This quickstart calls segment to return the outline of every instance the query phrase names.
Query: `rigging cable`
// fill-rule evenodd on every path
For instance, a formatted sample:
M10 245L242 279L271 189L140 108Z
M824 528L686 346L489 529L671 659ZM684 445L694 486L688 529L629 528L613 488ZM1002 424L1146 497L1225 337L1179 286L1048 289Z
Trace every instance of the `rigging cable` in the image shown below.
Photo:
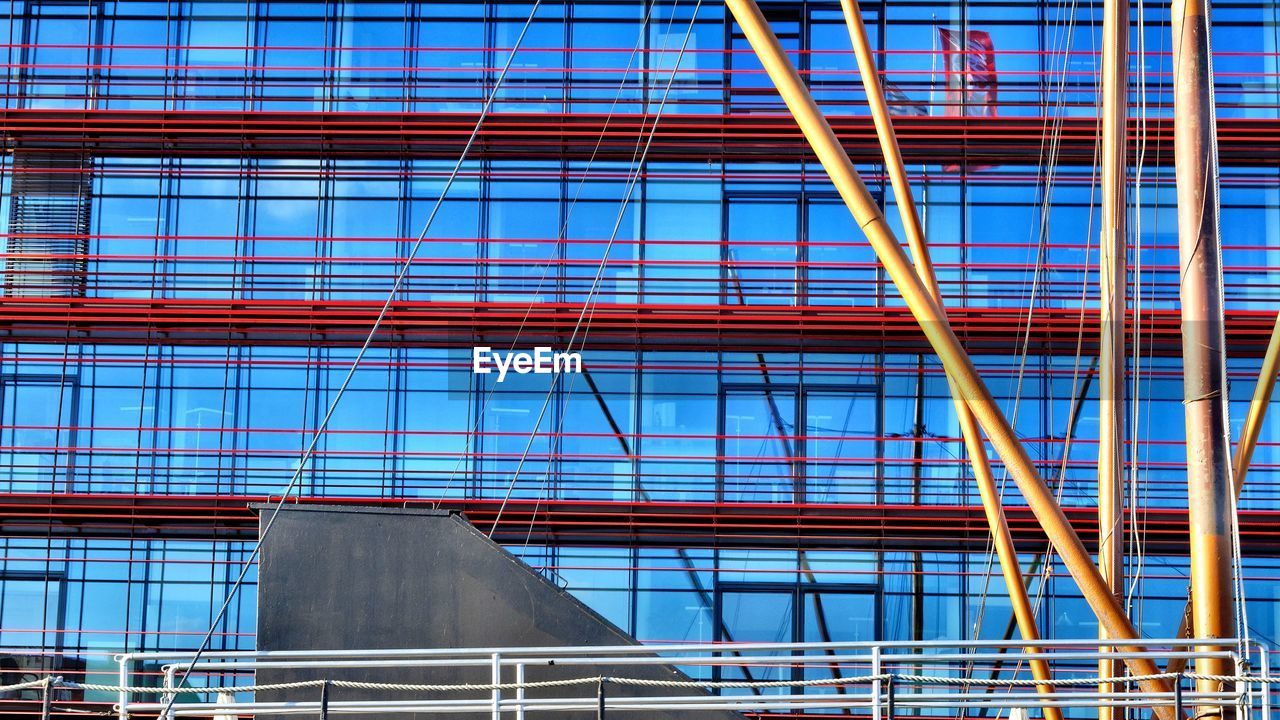
M531 10L478 116L474 127L426 221L400 268L380 310L320 423L316 429L291 478L264 524L260 533L218 612L194 653L191 661L173 687L182 687L207 648L212 636L255 562L280 510L292 494L352 379L392 305L448 193L475 142L517 53L533 22L542 0L534 0ZM166 716L170 713L177 698L176 694L170 696L161 715Z
M1242 558L1239 549L1238 501L1233 497L1231 506L1232 526L1233 579L1234 601L1239 611L1236 615L1237 629L1237 638L1241 641L1238 649L1241 658L1247 660L1247 649L1253 635L1262 635L1266 641L1274 644L1275 639L1248 625L1243 584ZM1184 566L1176 565L1167 557L1157 555L1149 558L1151 562L1161 565L1189 580L1189 574ZM1159 238L1160 202L1160 193L1157 187L1154 211L1154 220L1153 237ZM1155 165L1160 166L1160 146L1157 145ZM1151 293L1154 298L1156 280L1152 272ZM1149 332L1150 337L1149 346L1154 347L1154 327ZM1154 356L1154 349L1148 349L1149 362ZM1167 57L1170 53L1161 50L1160 57ZM1212 69L1210 65L1209 78L1212 83ZM1151 420L1148 412L1147 423L1149 429ZM1148 382L1149 387L1154 381L1150 376ZM1216 136L1213 147L1216 153Z
M1143 299L1142 286L1143 269L1142 232L1142 214L1144 166L1148 140L1148 108L1146 96L1147 80L1145 65L1146 50L1145 33L1145 0L1137 0L1137 58L1137 144L1135 157L1133 230L1130 234L1134 251L1133 314L1132 381L1130 385L1130 455L1129 480L1131 527L1128 536L1130 547L1130 563L1133 567L1126 597L1126 608L1132 617L1135 610L1140 609L1142 578L1146 563L1145 535L1147 515L1148 485L1144 474L1140 472L1139 457L1149 461L1150 443L1142 440L1150 437L1150 400L1152 396L1151 375L1147 384L1147 432L1144 437L1139 431L1143 421L1142 382L1143 369L1142 342ZM1158 179L1156 205L1158 209ZM1154 221L1158 228L1158 213Z
M1022 297L1028 298L1025 316L1020 320L1022 340L1010 419L1010 425L1016 429L1023 391L1026 367L1030 349L1030 336L1047 249L1048 227L1057 162L1060 154L1065 118L1065 90L1071 54L1071 42L1075 24L1075 12L1078 7L1078 0L1058 0L1058 11L1065 14L1068 19L1061 32L1062 60L1052 115L1046 119L1038 161L1039 175L1045 179L1041 184L1040 221L1037 231L1031 230L1037 237L1035 261L1032 265L1030 296L1024 288ZM988 538L983 586L972 632L974 637L980 637L995 561L994 538ZM1002 504L1008 480L1008 469L1002 465L998 496ZM1056 48L1059 41L1056 37L1050 45Z
M633 158L636 170L629 178L611 234L604 248L593 281L566 346L566 352L571 352L579 331L583 330L583 339L580 345L584 347L596 304L596 294L608 262L610 252L615 242L649 153L661 118L696 24L696 20L703 0L697 0L692 13L690 23L684 37L655 115L653 124L637 160ZM487 536L492 537L508 504L514 489L555 391L560 375L553 373L546 396L517 465Z
M531 540L533 531L537 521L537 515L541 507L542 501L550 488L550 480L549 473L544 473L543 481L539 487L526 531L523 547L527 548ZM627 178L628 182L634 177L637 183L644 169L644 157L637 158L641 152L643 134L638 136L631 160L631 166L628 170ZM671 15L666 25L666 32L659 53L669 53L667 42L675 23L679 0L675 0L671 7ZM583 336L580 346L585 348L586 341L590 328L590 323L594 316L595 301L590 300L596 291L594 281L592 286L589 290L588 297L583 303L591 303L591 313L587 319L587 325L584 329ZM562 409L553 436L561 438L567 415ZM563 399L566 403L571 397L577 377L571 377L566 388ZM648 493L643 487L642 480L637 473L635 477L636 489L642 498L649 498ZM620 223L626 213L628 201L624 198L619 210L619 219L615 222ZM669 92L671 84L682 60L678 58L673 68L666 92ZM650 132L650 142L652 139L652 134L656 132L658 121L661 117L662 109L661 104L655 118L654 125ZM690 33L696 22L697 14L699 7L695 6L690 23ZM606 247L598 270L602 271L608 257L608 248ZM614 237L621 226L616 223L613 231ZM540 424L540 419L532 432L536 432ZM643 42L643 31L637 42ZM592 391L598 393L599 389L592 386ZM568 349L572 349L572 339ZM584 174L583 185L587 180ZM666 99L664 91L663 104ZM689 41L686 35L685 44ZM547 392L553 392L554 387ZM646 149L644 155L647 156L647 147ZM652 5L656 6L656 2Z
M1203 17L1206 49L1206 74L1210 136L1214 209L1214 229L1217 240L1217 291L1225 311L1225 294L1223 278L1223 250L1221 226L1221 210L1220 173L1212 35L1211 6L1206 3ZM1239 657L1247 664L1248 660L1249 630L1244 590L1243 561L1240 534L1234 464L1228 456L1225 464L1227 477L1226 488L1229 503L1233 580L1236 609L1235 618ZM1224 406L1222 431L1225 449L1231 449L1229 384L1224 366L1221 404ZM1226 358L1225 337L1223 337L1223 358L1225 363Z
M629 56L608 112L605 117L596 143L584 167L574 197L566 209L564 218L559 227L560 238L564 238L568 233L569 224L587 181L591 169L604 142L610 124L621 101L632 66L643 47L653 14L657 6L657 0L652 0L648 5L639 27L636 43ZM450 490L479 433L485 414L498 386L494 383L489 387L473 421L468 423L469 430L466 435L459 457L433 507L438 508ZM538 303L539 294L554 263L548 263L544 268L508 349L513 352L518 344L534 308ZM672 19L666 27L669 33L674 17L674 11L680 0L675 0ZM638 81L643 82L643 73L637 70ZM475 403L467 403L469 412Z
M1056 500L1061 503L1067 482L1067 468L1078 417L1088 393L1088 386L1097 366L1096 356L1082 385L1080 375L1086 315L1090 288L1088 272L1081 277L1077 333L1077 339L1073 360L1071 390L1069 394L1072 409L1068 416L1058 463L1058 469L1054 492ZM1038 614L1045 601L1047 586L1053 574L1053 558L1055 554L1053 546L1050 542L1044 550L1035 556L1027 575L1036 574L1040 579L1033 602L1033 614ZM1091 163L1089 212L1085 235L1084 254L1081 266L1088 269L1092 252L1094 209L1098 183L1099 146L1095 143L1093 159ZM1101 112L1097 116L1096 135L1100 135ZM1007 632L1013 632L1012 617ZM1018 660L1018 668L1022 666L1022 660ZM1099 100L1095 99L1095 110ZM1041 563L1038 569L1035 563Z
M1061 505L1068 480L1068 467L1070 454L1079 415L1089 392L1089 385L1097 368L1097 356L1093 360L1081 383L1081 377L1086 313L1090 291L1089 275L1086 271L1081 277L1076 346L1072 360L1071 389L1067 396L1070 401L1062 447L1058 460L1057 476L1054 485L1055 498ZM1038 614L1045 603L1047 586L1053 574L1052 563L1055 552L1051 542L1044 550L1034 556L1031 567L1024 574L1024 578L1039 577L1040 581L1032 603L1034 616ZM1081 267L1088 268L1092 254L1093 229L1095 200L1098 188L1098 147L1095 143L1090 182L1089 212L1085 233L1084 254ZM1021 668L1024 661L1019 658L1015 671ZM1013 629L1011 616L1009 632Z

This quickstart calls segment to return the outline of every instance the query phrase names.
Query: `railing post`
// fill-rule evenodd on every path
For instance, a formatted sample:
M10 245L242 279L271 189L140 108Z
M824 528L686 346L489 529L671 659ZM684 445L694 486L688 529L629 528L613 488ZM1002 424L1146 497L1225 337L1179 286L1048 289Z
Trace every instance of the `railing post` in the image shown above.
M319 711L319 716L320 720L328 720L330 692L330 682L326 678L321 685L321 689Z
M1183 678L1180 672L1174 682L1174 703L1175 717L1179 718L1183 717L1183 697L1182 684Z
M1270 720L1271 688L1269 670L1269 649L1263 646L1259 642L1259 656L1260 674L1263 681L1261 689L1261 714L1262 720Z
M1126 696L1126 702L1130 702L1129 698L1133 697L1134 691L1134 681L1126 679L1123 684L1124 692ZM1124 706L1124 719L1131 720L1138 717L1137 708L1131 705Z
M523 687L525 680L525 667L524 663L517 663L515 667L515 682L517 683L516 694L516 699L517 703L516 710L516 716L517 720L525 720L525 708L524 704L525 696L525 688Z
M131 661L129 654L122 654L117 656L118 664L118 676L117 680L120 688L117 694L117 699L118 705L117 716L118 720L129 720L127 706L131 698L127 688L129 684L129 668Z
M598 680L597 687L597 720L605 720L606 716L606 705L605 682L607 681L603 677Z
M492 695L491 720L501 720L501 691L497 686L501 684L502 677L501 672L501 653L493 653L491 656L491 682L494 686L492 690Z
M50 720L51 716L51 706L54 689L61 683L62 677L47 677L43 688L41 704L41 720Z
M886 710L887 720L894 720L895 716L895 678L891 675L886 682Z
M1246 680L1238 680L1234 683L1236 696L1236 710L1237 720L1247 720L1248 710L1252 708L1253 702L1253 689L1252 684ZM1243 657L1238 653L1233 652L1233 674L1237 676L1248 676L1250 667L1247 646L1243 646L1244 652Z
M873 677L872 686L872 720L882 720L881 705L880 707L881 697L881 651L880 646L876 645L871 648L872 666L871 668Z
M1237 720L1247 720L1249 711L1252 707L1253 703L1253 691L1251 682L1239 679L1236 683L1237 695L1236 712L1237 716Z
M169 665L164 668L163 690L171 690L175 688L176 673L176 669L173 665ZM164 692L162 696L166 705L169 709L165 714L167 720L174 720L176 708L176 693L170 692Z

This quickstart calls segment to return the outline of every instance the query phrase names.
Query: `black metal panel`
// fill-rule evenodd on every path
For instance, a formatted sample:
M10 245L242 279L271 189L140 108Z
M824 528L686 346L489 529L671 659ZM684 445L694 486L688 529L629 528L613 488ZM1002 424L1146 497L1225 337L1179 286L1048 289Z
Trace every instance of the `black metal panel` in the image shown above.
M260 650L513 647L638 644L634 639L504 550L456 514L432 510L286 505L279 513L262 550L259 572L257 644ZM412 683L487 683L491 677L488 668L440 667L352 671L280 669L260 671L258 682L271 683L320 678ZM527 681L602 675L687 680L671 666L618 667L529 667ZM385 694L334 689L330 701L383 697L407 700L429 696L417 693ZM707 720L739 718L734 712L644 713L647 718L697 717ZM258 694L261 700L319 700L319 689ZM671 694L669 689L610 686L608 692L629 696ZM568 694L594 697L596 688L583 686L550 691L562 697ZM595 717L591 714L555 713L556 717ZM510 669L503 681L515 680Z

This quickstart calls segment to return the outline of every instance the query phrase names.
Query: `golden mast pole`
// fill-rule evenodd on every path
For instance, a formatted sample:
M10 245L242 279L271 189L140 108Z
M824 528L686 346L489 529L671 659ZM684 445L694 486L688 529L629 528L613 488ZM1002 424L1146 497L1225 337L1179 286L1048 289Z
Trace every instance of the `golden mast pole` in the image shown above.
M1261 429L1280 371L1280 315L1278 315L1269 342L1237 447L1233 465L1233 478L1235 497L1239 498L1260 434Z
M1137 639L1137 633L1122 607L1115 601L1092 559L1035 468L947 321L893 234L858 173L753 0L725 0L729 8L825 170L864 233L944 367L955 382L1058 553L1100 621L1116 639ZM1135 657L1125 661L1135 675L1153 675L1159 670L1147 657ZM1171 693L1171 685L1162 678L1139 681L1145 692ZM1162 718L1175 717L1171 706L1156 708ZM1121 645L1127 650L1140 651L1139 647Z
M882 151L917 274L941 312L945 313L935 272L874 60L857 0L840 0ZM947 379L961 430L1019 630L1025 640L1040 640L1033 608L1027 594L1025 582L994 478L980 428L953 379L948 374ZM1042 659L1029 661L1035 680L1051 679L1048 663ZM1048 705L1043 711L1047 720L1062 720L1060 708ZM1053 694L1053 686L1039 685L1036 690L1043 694ZM1025 652L1038 653L1040 648L1028 647Z
M1176 0L1172 3L1175 167L1178 213L1184 392L1188 486L1190 560L1193 634L1200 639L1230 638L1234 634L1231 476L1229 432L1226 403L1226 366L1220 245L1218 227L1216 129L1211 86L1210 18L1208 0ZM1196 658L1197 673L1229 675L1233 672L1229 659ZM1203 693L1223 690L1220 681L1199 680L1196 687ZM1213 708L1201 707L1196 714L1218 714Z
M1127 121L1129 0L1104 0L1103 10L1101 90L1102 133L1101 138L1102 211L1100 247L1100 324L1099 369L1100 395L1098 463L1098 567L1116 601L1123 606L1124 568L1124 503L1123 499L1125 388L1125 324L1127 285ZM1120 663L1108 657L1099 661L1099 677L1118 676ZM1110 720L1117 715L1112 707L1100 707L1098 720ZM1114 683L1100 683L1099 692L1108 693L1117 691ZM1099 625L1099 639L1110 637L1105 627Z
M1280 316L1278 314L1269 342L1233 460L1233 488L1235 499L1239 499L1265 417L1280 371ZM1189 598L1183 612L1180 626L1174 638L1190 637L1193 600ZM1182 672L1186 666L1186 658L1174 658L1168 663L1167 672Z

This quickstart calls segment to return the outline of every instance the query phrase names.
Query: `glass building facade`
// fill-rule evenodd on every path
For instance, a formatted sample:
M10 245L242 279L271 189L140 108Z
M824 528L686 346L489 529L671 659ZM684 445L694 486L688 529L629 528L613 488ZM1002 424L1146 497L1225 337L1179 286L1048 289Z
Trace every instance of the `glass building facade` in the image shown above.
M303 502L351 501L456 507L590 606L643 641L1004 638L1011 616L1001 577L985 545L979 502L943 373L828 180L796 137L769 82L720 2L541 1L500 85L531 2L0 1L6 154L0 164L4 302L0 313L0 656L6 678L51 672L109 681L113 652L197 648L252 547L256 527L245 506L283 493L412 251L417 254L294 490ZM1072 518L1086 523L1096 503L1098 174L1093 167L1101 3L893 0L861 5L896 109L944 298L979 369ZM1167 136L1171 108L1168 6L1139 3L1133 14L1132 111L1139 164L1131 172L1128 463L1133 616L1145 635L1171 637L1186 596L1185 483L1174 186ZM1223 128L1222 214L1233 430L1239 430L1280 294L1280 84L1280 4L1243 0L1214 5L1216 100ZM836 1L761 3L833 124L856 146L871 124ZM1280 424L1266 424L1240 504L1249 631L1268 644L1279 630ZM1047 637L1096 637L1097 625L1072 582L1033 530L1017 537ZM989 34L997 89L977 107L951 95L939 28ZM472 346L529 348L538 343L581 351L586 375L476 375ZM253 574L214 633L213 648L255 648ZM854 155L895 228L896 202L872 154ZM480 139L448 180L489 93L495 98ZM1010 482L1004 502L1026 515Z

